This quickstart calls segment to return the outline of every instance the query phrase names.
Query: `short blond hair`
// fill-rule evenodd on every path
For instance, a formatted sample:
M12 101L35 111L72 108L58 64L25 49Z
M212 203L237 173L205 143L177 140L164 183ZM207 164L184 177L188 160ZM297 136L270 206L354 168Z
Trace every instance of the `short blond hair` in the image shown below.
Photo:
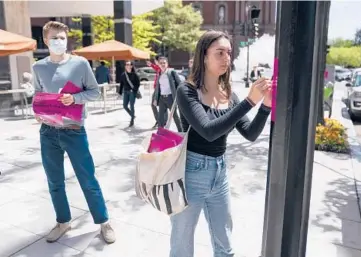
M47 37L50 30L53 30L65 32L67 35L69 31L69 30L68 26L60 22L56 21L48 21L43 27L43 38L45 39Z

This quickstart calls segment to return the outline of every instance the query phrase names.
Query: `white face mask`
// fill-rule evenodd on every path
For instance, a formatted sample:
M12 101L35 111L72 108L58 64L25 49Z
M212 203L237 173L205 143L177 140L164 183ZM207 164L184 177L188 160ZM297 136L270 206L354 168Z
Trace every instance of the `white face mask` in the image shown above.
M61 40L63 39L50 39L49 42L49 50L56 55L61 55L65 53L67 49L67 39Z

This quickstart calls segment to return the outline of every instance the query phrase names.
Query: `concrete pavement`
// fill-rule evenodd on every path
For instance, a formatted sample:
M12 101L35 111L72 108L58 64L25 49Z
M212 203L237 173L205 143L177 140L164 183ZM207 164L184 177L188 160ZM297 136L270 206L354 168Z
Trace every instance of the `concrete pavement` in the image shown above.
M72 209L73 221L73 230L68 233L57 243L49 244L45 242L44 235L54 226L54 215L40 158L39 137L38 133L39 125L33 120L0 121L0 170L4 173L0 177L0 256L33 257L83 256L160 257L168 257L170 224L168 217L155 211L135 197L133 186L136 159L143 137L150 132L154 121L146 96L136 104L136 127L127 129L129 119L125 111L121 110L104 114L89 116L86 126L88 130L89 140L97 170L97 176L102 187L109 211L117 236L117 242L112 245L105 245L99 237L99 227L93 224L85 201L68 159L65 164L68 196ZM315 152L315 156L307 257L318 257L323 254L329 257L361 257L361 221L359 212L352 159L349 155L345 155ZM263 223L265 184L265 176L267 166L269 123L255 143L246 142L236 131L230 135L227 157L230 176L234 225L234 247L241 256L254 257L259 256ZM207 225L203 215L197 228L195 257L211 257L212 253ZM242 98L247 92L240 84L235 89ZM250 116L254 115L256 111L251 111Z

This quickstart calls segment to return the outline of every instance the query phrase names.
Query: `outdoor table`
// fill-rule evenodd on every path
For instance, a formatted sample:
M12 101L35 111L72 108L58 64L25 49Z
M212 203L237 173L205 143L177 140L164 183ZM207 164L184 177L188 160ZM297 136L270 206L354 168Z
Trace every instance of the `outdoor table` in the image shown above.
M26 94L28 90L26 89L13 89L11 90L0 90L0 95L12 94L17 93L21 94L24 101L21 101L22 109L22 113L24 118L27 118L28 116L24 109L24 103L25 101L25 105L26 111L28 108L28 102Z

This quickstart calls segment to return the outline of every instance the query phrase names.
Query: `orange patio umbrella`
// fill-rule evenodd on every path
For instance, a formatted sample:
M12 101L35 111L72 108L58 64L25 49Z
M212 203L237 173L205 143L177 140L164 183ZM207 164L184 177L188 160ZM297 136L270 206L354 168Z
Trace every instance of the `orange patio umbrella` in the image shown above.
M32 51L36 49L36 40L6 31L0 29L0 56L6 56L19 53L30 51Z
M104 42L85 47L77 50L73 51L74 54L85 57L86 59L91 60L105 59L114 60L127 60L146 59L150 59L150 54L146 52L130 46L115 40L110 40Z
M112 79L115 83L115 60L129 60L146 59L150 59L150 54L146 52L115 40L111 40L85 47L72 52L77 55L82 56L89 60L99 60L101 59L112 60L112 67L113 65L112 74Z

